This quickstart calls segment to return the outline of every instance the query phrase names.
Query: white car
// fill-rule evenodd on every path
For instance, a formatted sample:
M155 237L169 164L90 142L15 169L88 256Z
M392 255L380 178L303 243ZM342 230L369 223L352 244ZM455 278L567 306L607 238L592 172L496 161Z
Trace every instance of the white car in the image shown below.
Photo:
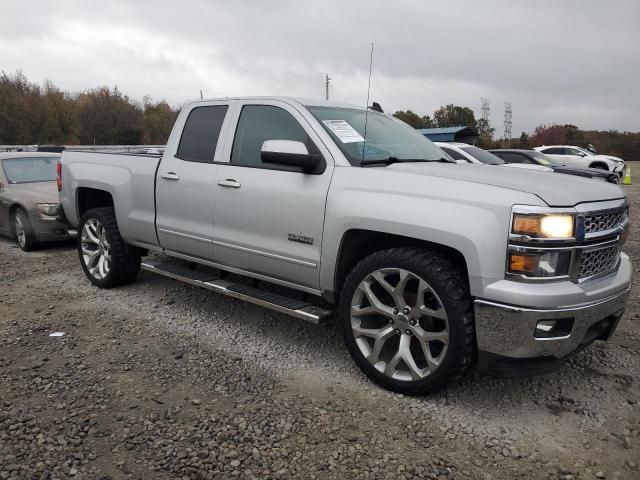
M621 158L605 155L599 155L581 147L565 145L551 145L547 146L535 147L534 149L562 162L566 165L578 166L606 170L616 173L620 177L624 176L625 162Z
M453 142L449 143L445 142L433 142L437 146L458 163L470 163L492 165L498 165L511 168L553 172L552 168L547 167L540 165L517 163L506 163L501 158L487 151L472 145L464 143Z

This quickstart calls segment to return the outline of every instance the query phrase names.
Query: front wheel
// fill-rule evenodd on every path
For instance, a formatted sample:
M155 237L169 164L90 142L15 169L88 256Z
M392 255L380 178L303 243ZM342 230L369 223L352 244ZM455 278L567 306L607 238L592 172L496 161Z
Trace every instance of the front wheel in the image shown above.
M37 245L37 241L27 214L23 209L19 208L15 211L13 229L18 246L24 251L27 252L32 251Z
M466 273L458 264L442 254L411 248L395 248L374 253L362 260L347 277L340 299L339 312L345 343L356 363L370 379L388 389L407 394L418 394L436 390L460 376L473 363L476 349L471 297L469 293Z
M98 208L87 211L81 218L77 243L79 257L84 273L93 284L101 288L110 288L130 283L134 281L140 268L141 257L138 249L125 243L119 232L113 208Z

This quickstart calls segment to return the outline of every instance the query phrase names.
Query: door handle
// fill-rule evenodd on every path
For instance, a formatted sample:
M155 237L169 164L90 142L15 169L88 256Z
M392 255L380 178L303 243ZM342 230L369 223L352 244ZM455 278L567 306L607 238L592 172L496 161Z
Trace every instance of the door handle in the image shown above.
M235 180L233 179L227 179L225 180L221 180L217 182L219 186L225 187L228 188L240 188L241 184Z
M179 180L180 177L176 174L173 172L168 172L160 175L161 177L162 178L166 180L171 180L175 181Z

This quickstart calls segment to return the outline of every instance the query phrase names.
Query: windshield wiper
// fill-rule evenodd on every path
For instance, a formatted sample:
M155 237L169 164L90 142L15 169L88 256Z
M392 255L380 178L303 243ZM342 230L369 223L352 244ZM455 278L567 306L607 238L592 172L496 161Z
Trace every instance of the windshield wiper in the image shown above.
M436 159L400 159L394 156L391 156L385 159L367 160L361 161L360 166L369 165L373 165L377 164L390 165L396 163L415 163L434 162L451 163L455 163L443 157Z

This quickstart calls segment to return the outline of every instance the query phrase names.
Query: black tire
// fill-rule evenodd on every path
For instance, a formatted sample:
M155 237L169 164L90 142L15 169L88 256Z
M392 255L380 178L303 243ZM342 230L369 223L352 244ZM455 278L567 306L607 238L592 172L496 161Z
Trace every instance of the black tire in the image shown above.
M137 247L126 244L120 235L116 220L114 209L110 207L98 208L87 211L81 218L78 230L77 246L80 262L87 278L96 286L107 289L132 283L135 279L140 269L141 258L140 251ZM110 249L110 267L104 278L96 278L90 271L84 260L82 250L84 225L91 220L97 220L104 229Z
M469 292L467 275L463 268L445 255L421 249L402 247L375 252L358 263L345 280L339 302L339 317L345 343L356 363L371 380L390 390L405 394L416 395L435 391L456 380L476 361L476 345L473 310L473 302ZM351 325L351 302L360 282L374 271L388 268L398 268L406 270L426 281L437 294L448 317L449 341L446 353L439 366L425 377L418 380L405 381L392 378L377 370L365 357L357 345Z
M30 221L28 215L25 210L21 208L17 208L14 215L12 228L13 230L14 237L19 247L25 252L29 252L37 248L38 243ZM23 233L21 236L19 232Z

